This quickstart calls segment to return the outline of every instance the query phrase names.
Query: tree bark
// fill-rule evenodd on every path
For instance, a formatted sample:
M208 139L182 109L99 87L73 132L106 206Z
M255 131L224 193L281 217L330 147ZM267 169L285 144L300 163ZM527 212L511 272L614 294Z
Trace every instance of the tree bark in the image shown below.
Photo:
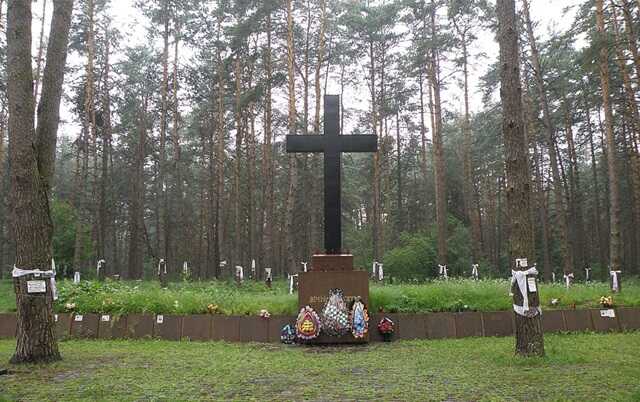
M442 109L441 102L441 88L439 66L439 56L438 51L434 45L430 51L429 77L433 94L433 142L436 206L436 218L438 238L438 264L447 265L447 242L448 238L447 233L447 199L446 172L444 155ZM436 21L435 16L436 10L434 5L431 10L431 24L432 26L431 39L435 43L437 34Z
M38 53L36 61L36 72L34 94L34 100L37 105L38 99L39 86L41 77L42 58L43 54L45 22L46 18L46 12L47 0L43 0L41 22L40 32L39 36ZM0 8L2 5L0 1Z
M294 248L295 235L294 230L294 214L295 204L298 182L298 169L297 158L293 153L288 156L289 182L286 201L285 220L285 229L286 265L285 272L294 273L296 266ZM294 45L294 32L292 0L286 0L287 30L287 60L288 82L288 135L296 135L296 122L297 118L295 92L295 79L294 64L295 60Z
M517 23L514 0L497 0L497 8L499 27L498 36L500 48L500 57L501 97L503 112L503 121L502 126L504 141L507 186L506 191L509 225L509 262L516 258L526 258L530 261L535 260L534 227L531 212L531 185L526 138L523 125L519 54ZM516 354L526 356L534 355L539 356L544 355L544 346L541 315L537 314L532 317L515 314L516 332ZM512 287L515 304L522 300L517 284ZM535 300L532 300L531 307L536 307ZM516 270L521 269L512 263Z
M274 196L272 150L273 148L272 141L272 55L272 13L270 9L266 17L267 45L265 51L265 64L266 82L264 120L264 136L262 166L264 187L263 188L263 208L261 208L261 217L260 224L264 226L262 238L263 260L263 266L267 268L273 268L274 260L274 253L273 249L274 239Z
M609 57L606 39L606 35L604 19L604 7L603 0L596 0L596 28L601 40L601 46L599 56L599 70L602 92L603 106L605 113L605 125L607 161L609 184L610 226L609 246L610 270L621 270L621 254L622 248L620 228L620 202L618 178L616 164L617 166L616 144L613 126L613 115L610 100L609 75Z
M16 266L23 269L49 270L52 256L52 224L49 207L49 187L53 173L52 162L45 166L38 156L54 154L57 131L60 99L53 99L55 95L60 93L63 80L70 21L73 4L72 0L55 2L43 87L48 88L46 102L54 109L45 114L38 113L38 130L34 126L35 111L31 59L31 29L32 17L30 0L14 0L8 5L7 32L7 90L9 110L9 123L11 170L11 192L12 220L20 223L13 226L13 233L16 243ZM27 280L35 279L32 275L14 278L17 312L16 351L11 359L11 363L38 363L59 360L60 356L55 336L55 326L52 306L53 299L49 280L45 280L46 290L44 294L27 294ZM54 48L61 52L55 54L48 53ZM53 150L47 147L53 142ZM43 141L39 141L40 134Z

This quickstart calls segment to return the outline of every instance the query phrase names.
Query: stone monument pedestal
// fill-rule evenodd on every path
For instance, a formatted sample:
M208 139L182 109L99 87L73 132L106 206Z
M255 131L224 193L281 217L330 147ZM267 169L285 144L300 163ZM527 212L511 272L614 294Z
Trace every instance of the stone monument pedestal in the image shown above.
M320 316L324 306L328 299L330 290L337 288L342 290L349 310L356 297L360 297L367 308L369 308L369 283L368 272L353 269L353 254L339 254L335 255L325 254L317 254L312 257L311 268L309 272L299 274L299 286L298 291L299 309L309 304ZM360 343L366 343L370 340L368 332L363 339L356 339L350 333L341 337L335 337L322 334L317 338L304 343L317 344ZM369 326L369 331L373 330L371 320Z

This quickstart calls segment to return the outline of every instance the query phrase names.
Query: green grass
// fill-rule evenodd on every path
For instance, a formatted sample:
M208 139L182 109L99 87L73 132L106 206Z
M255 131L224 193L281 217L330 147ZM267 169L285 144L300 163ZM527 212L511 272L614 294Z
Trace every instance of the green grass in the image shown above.
M276 345L172 342L160 341L67 341L60 344L64 360L48 366L10 366L10 375L0 377L0 400L66 401L87 400L113 401L122 400L254 400L258 401L319 400L377 400L518 401L522 400L581 401L640 401L640 333L605 335L592 334L570 335L549 335L545 337L547 356L543 358L518 358L513 355L513 338L471 338L460 340L425 341L406 341L355 347L307 347ZM15 346L13 341L0 341L0 364L9 360Z
M224 281L202 282L172 282L168 289L162 289L157 282L99 282L83 281L79 286L67 281L60 281L59 286L60 298L55 307L57 312L74 311L80 313L106 313L115 314L142 313L173 314L196 314L207 313L208 304L218 305L218 313L233 315L255 315L263 308L274 314L295 314L297 309L297 295L289 295L287 282L275 281L271 290L262 283L247 282L239 288L233 283ZM477 282L466 280L452 280L417 284L371 285L370 296L371 311L377 311L381 308L388 312L413 313L445 311L498 311L511 309L511 299L508 295L509 283L505 280L486 280ZM608 283L595 282L590 284L576 284L567 291L562 284L543 284L539 286L542 305L546 308L598 308L599 297L610 294ZM623 286L623 292L613 297L615 306L640 307L640 281L627 280ZM10 281L0 282L0 312L15 312L15 302ZM551 306L551 299L559 299L559 304ZM70 302L76 307L69 309L65 306Z

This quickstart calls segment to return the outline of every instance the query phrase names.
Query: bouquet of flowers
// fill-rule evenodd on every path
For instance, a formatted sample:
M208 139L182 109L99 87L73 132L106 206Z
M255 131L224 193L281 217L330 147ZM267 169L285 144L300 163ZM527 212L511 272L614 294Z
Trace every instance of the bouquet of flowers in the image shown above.
M608 308L613 307L614 304L611 296L602 296L600 299L599 303L604 307Z
M377 326L378 327L378 331L383 335L384 341L388 342L390 341L394 331L394 323L389 317L385 317L380 320L380 321Z

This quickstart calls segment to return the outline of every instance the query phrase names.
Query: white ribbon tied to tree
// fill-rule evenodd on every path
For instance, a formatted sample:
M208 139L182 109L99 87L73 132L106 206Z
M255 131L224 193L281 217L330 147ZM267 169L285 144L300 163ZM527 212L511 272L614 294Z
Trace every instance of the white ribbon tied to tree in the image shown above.
M448 275L447 266L445 265L440 265L440 264L438 265L439 269L439 275L443 277L444 279L448 279Z
M619 281L618 274L620 274L623 272L619 270L612 270L610 271L610 275L612 278L612 291L617 292L619 291Z
M479 276L478 267L479 269L479 264L472 264L472 277L477 280Z
M292 275L288 274L289 284L289 294L293 294L294 286L294 278L298 278L298 274Z
M265 268L266 280L272 280L272 268Z
M235 267L236 271L236 277L239 281L243 281L244 277L243 268L242 266L237 266Z
M161 272L161 267L164 266L162 270L163 275L164 274L168 274L167 273L165 261L164 259L160 259L158 264L158 268L157 271L159 276Z
M52 294L53 300L57 300L58 298L56 283L55 278L56 273L55 270L55 263L52 258L52 269L44 271L38 269L34 270L27 270L18 268L14 265L12 272L12 277L17 278L29 275L34 275L35 277L39 277L46 278L50 279L50 283Z
M590 279L590 274L591 268L587 267L585 269L586 276L585 276L587 283Z
M570 274L564 274L565 284L568 290L571 284L571 280L574 278L574 274L572 273L568 273Z
M96 276L98 277L100 276L100 272L102 268L102 266L107 262L103 259L102 259L97 262L96 272Z
M303 272L306 272L304 273L308 272L307 266L308 264L308 262L304 262L304 261L300 263L303 265Z
M513 308L516 313L522 316L531 317L529 316L534 316L538 313L542 313L540 307L537 307L537 311L535 315L528 314L529 310L529 305L527 283L527 275L537 275L538 272L535 266L524 271L518 271L512 270L511 287L515 282L517 285L523 298L523 305L519 306L514 303ZM511 292L510 295L514 295Z
M377 275L377 279L380 281L382 281L384 278L383 265L382 263L378 263Z

